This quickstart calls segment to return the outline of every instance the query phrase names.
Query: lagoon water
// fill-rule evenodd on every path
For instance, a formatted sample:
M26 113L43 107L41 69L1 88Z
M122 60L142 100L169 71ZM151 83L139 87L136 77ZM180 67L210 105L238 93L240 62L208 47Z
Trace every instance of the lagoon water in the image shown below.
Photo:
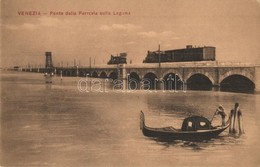
M153 167L164 166L201 166L205 167L214 166L260 166L259 124L260 112L260 94L231 93L227 92L210 91L162 92L163 91L153 92L138 91L130 92L116 92L111 90L106 93L96 92L80 92L77 87L77 83L80 78L74 77L63 77L62 82L59 77L53 77L53 84L46 84L43 74L19 72L11 72L1 71L1 78L1 162L0 166L100 166L114 166L118 167L129 166ZM139 126L139 117L140 109L144 111L146 118L146 124L153 127L172 126L180 128L183 119L188 116L194 114L202 115L210 119L219 104L223 105L228 114L235 102L239 102L242 109L245 134L237 138L230 136L226 130L218 138L203 142L184 142L180 141L170 142L164 142L142 136ZM218 117L214 119L213 124L220 124L222 120Z

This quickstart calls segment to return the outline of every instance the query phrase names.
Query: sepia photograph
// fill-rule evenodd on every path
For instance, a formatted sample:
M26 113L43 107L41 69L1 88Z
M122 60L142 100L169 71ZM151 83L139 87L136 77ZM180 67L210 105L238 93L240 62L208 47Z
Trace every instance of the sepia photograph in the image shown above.
M199 167L260 167L260 120L260 36L260 0L89 0L0 0L1 11L0 16L1 37L0 50L0 166L5 167Z

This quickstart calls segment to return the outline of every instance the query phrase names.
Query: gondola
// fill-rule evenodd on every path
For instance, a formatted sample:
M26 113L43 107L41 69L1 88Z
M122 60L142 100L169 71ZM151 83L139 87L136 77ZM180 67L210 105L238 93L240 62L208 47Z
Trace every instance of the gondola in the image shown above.
M141 110L140 115L140 129L141 129L144 136L162 139L165 140L173 140L194 141L200 141L209 140L216 137L222 132L230 126L230 122L229 120L227 121L225 126L212 126L210 121L206 118L201 116L191 116L187 118L185 118L182 124L182 128L180 129L175 129L175 128L171 126L167 127L157 128L147 127L145 124L145 117L143 112Z

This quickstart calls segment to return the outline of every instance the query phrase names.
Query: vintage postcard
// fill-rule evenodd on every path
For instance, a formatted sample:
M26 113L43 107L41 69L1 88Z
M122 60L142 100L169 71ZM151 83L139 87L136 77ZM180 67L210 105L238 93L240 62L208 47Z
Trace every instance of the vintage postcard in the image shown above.
M1 96L0 167L29 167L33 166L60 167L160 167L255 167L260 166L259 124L260 110L260 0L93 0L1 0L1 62L0 66L1 80Z

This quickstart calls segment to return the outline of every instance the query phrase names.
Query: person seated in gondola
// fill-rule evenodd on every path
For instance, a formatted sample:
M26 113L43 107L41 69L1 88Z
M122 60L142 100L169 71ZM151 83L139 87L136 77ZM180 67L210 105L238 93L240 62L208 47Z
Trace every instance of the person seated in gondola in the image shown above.
M221 105L216 109L216 113L215 111L214 116L216 115L220 115L222 119L222 126L225 126L225 122L226 112L225 114L224 109Z

